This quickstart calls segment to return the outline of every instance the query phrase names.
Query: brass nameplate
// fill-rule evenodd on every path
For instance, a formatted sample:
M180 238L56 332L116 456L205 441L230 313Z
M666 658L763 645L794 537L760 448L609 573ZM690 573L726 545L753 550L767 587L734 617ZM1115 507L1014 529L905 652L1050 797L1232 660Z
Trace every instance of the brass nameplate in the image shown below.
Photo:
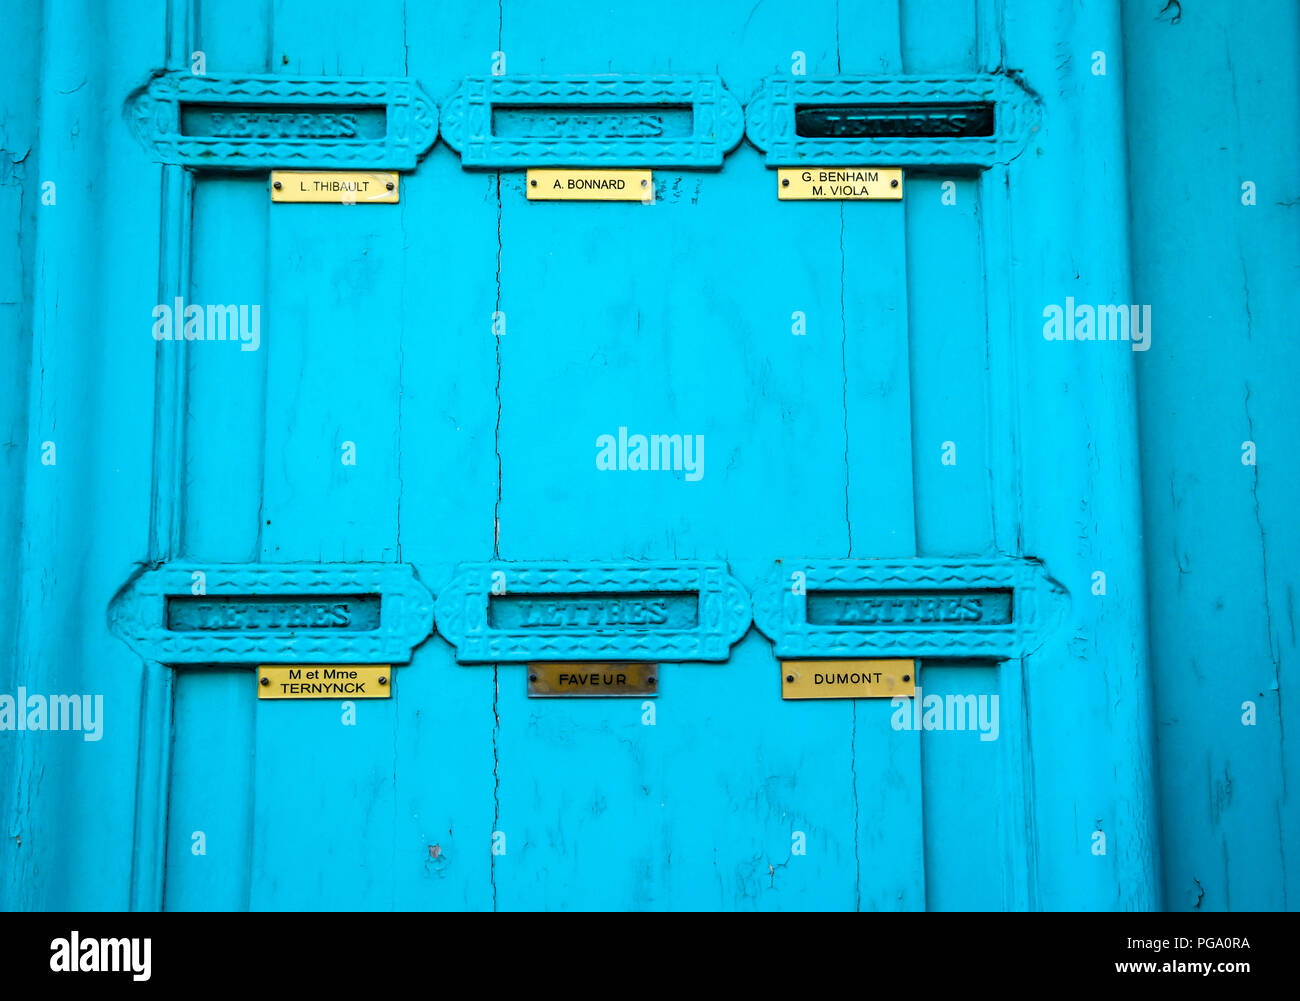
M300 665L261 665L258 669L258 699L336 699L343 700L391 697L392 681L390 665L367 665L347 664L329 665L304 664Z
M277 170L271 172L272 202L303 202L349 204L393 204L399 202L399 175L395 172L315 171L287 171Z
M782 660L782 695L784 699L844 699L914 696L916 681L915 661L911 659L828 659L824 660Z
M529 664L527 693L531 697L653 697L658 694L659 664L636 662L548 662Z
M780 200L902 200L903 172L901 168L845 168L810 167L806 168L778 168L778 195Z
M527 171L526 190L528 200L636 201L650 202L653 196L653 177L650 169L550 169L534 168Z

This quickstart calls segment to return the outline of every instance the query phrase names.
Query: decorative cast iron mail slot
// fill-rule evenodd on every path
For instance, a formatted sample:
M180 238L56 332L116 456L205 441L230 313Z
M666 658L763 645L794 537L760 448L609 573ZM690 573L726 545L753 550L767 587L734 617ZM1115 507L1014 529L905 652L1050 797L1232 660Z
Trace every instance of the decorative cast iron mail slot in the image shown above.
M678 75L648 76L607 74L588 76L469 77L443 108L443 137L459 153L464 167L513 168L548 166L716 168L741 139L744 121L741 106L716 76Z
M294 564L169 564L137 574L113 601L110 612L113 629L146 659L166 664L313 664L408 663L413 649L433 631L433 599L409 565L375 564L300 565Z
M745 633L751 620L747 594L721 563L607 564L482 563L459 566L455 577L439 595L437 611L440 632L455 645L460 663L547 661L725 661L731 645Z
M768 168L810 165L984 168L1011 160L1037 128L1040 114L1038 100L1015 78L1001 73L952 77L769 77L746 109L746 137L765 154Z
M833 560L781 561L778 574L754 593L755 623L774 643L779 658L905 658L948 657L1005 659L1022 655L1054 623L1067 596L1035 560L1009 558L963 561L918 558L914 559L849 561Z
M400 170L413 169L419 157L431 147L437 136L437 108L413 79L292 78L245 75L195 75L185 71L159 73L128 100L129 116L143 142L154 150L164 162L206 169L249 170L282 167L343 167Z

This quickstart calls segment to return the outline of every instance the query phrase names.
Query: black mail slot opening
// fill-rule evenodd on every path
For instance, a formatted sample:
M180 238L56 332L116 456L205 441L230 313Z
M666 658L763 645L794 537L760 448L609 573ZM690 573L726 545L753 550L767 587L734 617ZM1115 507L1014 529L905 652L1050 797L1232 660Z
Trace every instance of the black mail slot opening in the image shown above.
M839 626L861 626L875 628L901 627L912 628L995 625L1007 624L1012 621L1013 592L1009 588L955 591L809 591L806 598L807 620L812 625Z
M181 110L181 133L186 136L241 139L310 139L371 140L384 138L386 134L386 108L382 106L247 105L225 104L184 104Z
M537 594L491 595L488 608L488 625L503 630L562 630L578 632L679 630L696 628L699 621L699 592L686 592L555 593Z
M168 596L167 601L167 629L175 631L236 631L281 632L291 630L361 632L377 629L380 624L381 595L377 594L348 594L312 595L246 596Z
M986 137L994 135L994 104L990 102L919 103L921 102L826 105L797 105L795 111L796 134L800 137L825 139L896 138L967 138Z
M577 103L561 105L494 105L492 111L492 132L495 137L515 139L685 138L693 134L694 114L692 105L626 105Z

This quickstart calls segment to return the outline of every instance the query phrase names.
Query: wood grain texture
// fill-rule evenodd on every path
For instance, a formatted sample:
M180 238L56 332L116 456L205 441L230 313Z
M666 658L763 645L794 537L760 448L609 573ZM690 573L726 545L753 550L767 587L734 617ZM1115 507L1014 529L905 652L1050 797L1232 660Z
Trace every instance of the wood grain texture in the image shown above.
M1153 345L1138 363L1143 439L1143 489L1156 702L1166 904L1174 910L1294 910L1300 903L1300 803L1295 792L1300 766L1295 599L1300 540L1291 523L1300 500L1300 474L1291 453L1300 431L1294 384L1300 361L1294 331L1300 240L1296 217L1300 181L1293 149L1300 111L1292 81L1300 69L1300 17L1294 4L1274 1L1252 5L1248 16L1213 5L1156 18L1125 10L1127 109L1130 125L1131 209L1135 294L1158 317ZM1255 443L1256 465L1243 465L1243 443ZM1255 205L1244 204L1246 182L1255 187Z

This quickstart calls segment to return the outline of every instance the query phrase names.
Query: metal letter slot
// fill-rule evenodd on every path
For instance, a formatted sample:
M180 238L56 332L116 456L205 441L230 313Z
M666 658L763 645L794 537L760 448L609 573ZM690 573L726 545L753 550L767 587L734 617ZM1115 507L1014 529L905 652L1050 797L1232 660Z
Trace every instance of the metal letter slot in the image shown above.
M984 137L994 135L994 104L987 102L891 103L848 105L797 106L795 110L795 131L798 136L812 138Z
M783 659L882 658L897 659L952 658L1001 660L1019 656L1056 623L1068 597L1035 560L1008 557L965 561L925 558L862 560L781 560L774 575L754 592L755 623L774 642L776 655ZM802 587L791 587L791 573L801 574Z
M179 69L156 76L129 97L128 114L139 137L164 162L211 170L248 170L281 168L412 169L437 138L437 108L414 80L405 78L299 78L275 75L225 74L198 75Z
M590 167L594 168L639 167L717 168L743 136L743 109L717 76L670 74L648 76L610 73L585 76L513 76L468 78L443 108L443 137L461 154L462 166L475 168Z
M721 563L691 562L652 564L626 563L511 563L462 564L451 582L440 592L436 608L440 633L455 645L459 663L602 661L720 661L728 658L731 645L743 635L751 621L748 595Z
M959 76L912 76L770 77L746 109L746 136L765 156L767 167L813 166L983 169L1012 160L1038 128L1040 104L1013 75L997 73Z
M110 607L110 625L142 657L163 664L403 664L410 661L413 649L433 632L433 599L408 564L189 564L171 563L136 574L114 599Z

